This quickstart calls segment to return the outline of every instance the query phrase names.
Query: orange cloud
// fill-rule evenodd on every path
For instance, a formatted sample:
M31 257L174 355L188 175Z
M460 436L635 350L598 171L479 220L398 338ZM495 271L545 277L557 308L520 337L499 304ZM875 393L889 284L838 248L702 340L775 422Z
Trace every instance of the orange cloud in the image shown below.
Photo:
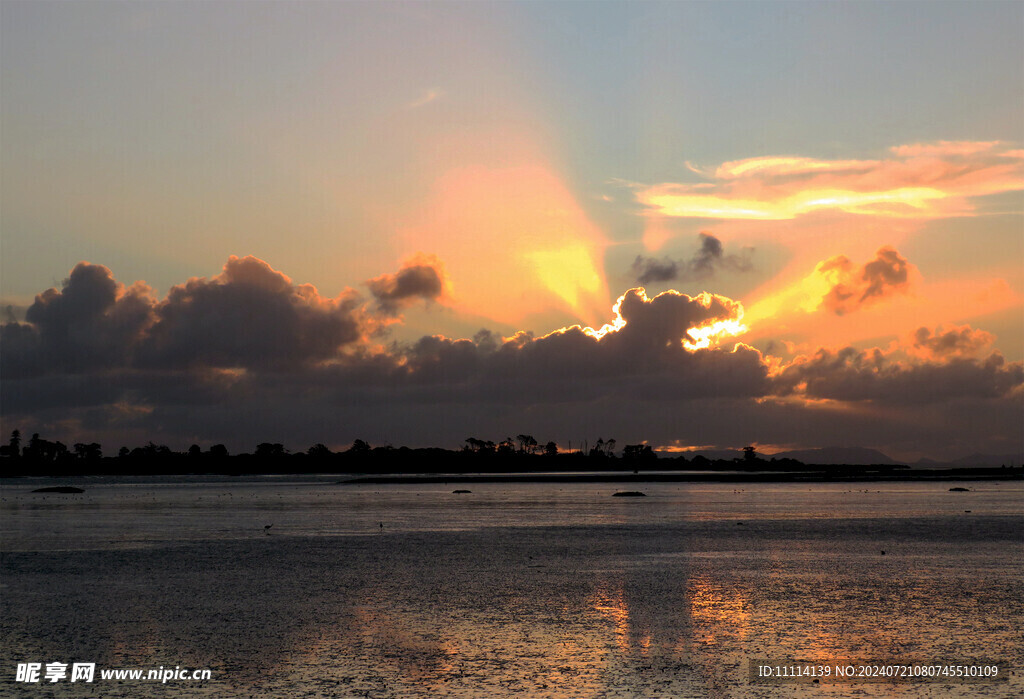
M814 271L791 283L770 289L761 298L745 299L746 313L743 321L749 326L745 341L769 341L788 346L787 355L821 346L854 345L906 336L907 329L942 326L936 334L949 332L950 323L963 323L1024 307L1024 299L1006 279L1018 275L1012 264L950 279L927 279L894 249L887 246L880 249L872 260L858 267L844 256L833 257L814 266ZM908 354L933 359L937 356L924 347L906 350ZM965 350L967 346L965 337L959 346Z
M926 144L914 144L899 146L895 146L890 149L894 154L901 157L930 156L962 156L973 155L991 150L1001 145L998 141L973 142L969 141L940 141ZM1011 153L1007 152L1002 155Z
M833 257L818 264L810 275L759 300L750 306L747 317L752 324L773 318L776 328L790 317L809 314L823 308L841 316L907 292L913 279L919 276L915 267L890 246L884 246L877 251L874 259L857 268L845 255Z
M839 315L851 312L867 304L872 304L894 293L905 292L909 285L909 274L913 267L892 247L882 247L876 254L876 258L859 269L855 269L849 259L844 256L835 257L819 265L816 272L836 281L822 300L822 304L829 310Z
M712 173L690 167L714 181L700 184L663 183L638 189L637 199L661 216L751 220L788 220L819 211L835 211L860 215L924 219L950 215L970 215L975 209L969 198L1024 189L1024 161L1017 150L1006 149L1000 142L943 142L892 147L892 156L886 159L833 161L794 156L762 157L724 163Z
M862 170L868 170L873 163L869 161L848 160L844 161L823 161L805 157L777 157L769 156L725 162L713 173L717 179L734 179L758 175L773 176L810 174L808 173Z

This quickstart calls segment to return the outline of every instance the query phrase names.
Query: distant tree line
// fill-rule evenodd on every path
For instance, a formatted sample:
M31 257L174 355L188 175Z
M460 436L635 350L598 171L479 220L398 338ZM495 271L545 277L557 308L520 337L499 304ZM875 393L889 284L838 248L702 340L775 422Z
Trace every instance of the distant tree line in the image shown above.
M211 473L231 474L290 473L432 473L632 470L711 470L798 471L811 468L793 459L763 459L752 446L745 447L741 458L712 460L700 455L658 455L649 444L627 444L617 453L615 439L598 438L592 445L585 441L580 448L562 450L553 440L542 444L529 433L496 441L468 436L460 449L394 447L389 445L373 446L358 438L346 449L336 452L320 442L303 451L291 452L281 443L260 442L251 453L230 454L224 444L215 444L205 449L195 443L182 453L152 442L138 448L121 447L115 456L104 456L100 443L75 443L70 449L61 442L43 439L36 432L25 444L18 429L13 431L7 444L0 445L0 475L149 474Z

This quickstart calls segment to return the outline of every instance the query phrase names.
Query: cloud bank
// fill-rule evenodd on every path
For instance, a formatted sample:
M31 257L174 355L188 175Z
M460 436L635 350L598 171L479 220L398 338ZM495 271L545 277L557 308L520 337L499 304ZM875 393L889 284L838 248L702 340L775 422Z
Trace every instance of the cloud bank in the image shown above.
M399 308L443 295L443 275L437 265L412 263L368 281L369 297L349 289L330 299L254 257L230 257L218 276L187 280L158 301L146 284L121 285L106 266L77 264L61 288L40 293L22 321L0 325L4 429L46 433L69 440L135 445L154 439L181 448L192 442L227 443L236 451L262 441L343 445L358 437L376 443L453 446L470 434L499 435L524 431L558 441L613 436L622 441L734 445L753 442L813 446L847 443L925 452L943 449L963 454L984 445L1013 451L1020 436L1012 425L1023 413L1024 367L989 349L995 338L970 326L916 328L903 344L884 349L824 348L785 361L742 343L744 309L738 301L707 292L693 296L669 290L650 298L642 288L630 289L617 299L607 324L599 328L572 326L541 335L522 331L505 338L483 329L467 340L428 334L411 343L379 343ZM885 248L861 268L835 263L846 274L833 303L844 311L896 291L905 283L906 260ZM977 418L957 428L952 420L969 405Z

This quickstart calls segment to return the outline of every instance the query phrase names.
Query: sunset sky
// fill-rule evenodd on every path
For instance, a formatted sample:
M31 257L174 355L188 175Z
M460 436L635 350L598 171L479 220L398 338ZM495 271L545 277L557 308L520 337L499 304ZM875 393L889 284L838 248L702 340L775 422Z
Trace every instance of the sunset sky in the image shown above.
M100 441L106 454L152 440L178 449L224 442L234 453L268 440L301 451L317 441L341 449L358 437L374 444L457 447L469 436L497 440L523 432L565 446L600 437L676 450L757 446L762 453L833 445L872 447L904 460L1024 452L1024 4L1011 2L790 3L526 2L82 2L0 2L0 296L6 309L0 351L2 428L71 442Z

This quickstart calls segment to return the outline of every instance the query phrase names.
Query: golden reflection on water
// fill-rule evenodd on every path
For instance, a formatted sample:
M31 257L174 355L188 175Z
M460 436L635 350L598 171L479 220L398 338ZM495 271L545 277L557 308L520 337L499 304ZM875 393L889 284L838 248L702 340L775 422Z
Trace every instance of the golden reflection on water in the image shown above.
M616 587L609 589L608 585L600 585L588 601L591 609L598 617L611 623L614 636L615 646L620 652L627 653L632 649L630 615L629 608L626 601L624 588L621 582ZM641 644L644 650L650 646L650 637L648 633Z
M496 592L489 607L456 608L439 603L435 597L397 601L368 589L353 596L348 612L337 618L335 624L306 629L288 655L293 680L322 680L327 676L346 691L384 696L482 696L514 693L550 697L622 695L649 692L659 696L699 696L712 697L751 696L746 664L753 658L797 660L814 664L875 659L881 649L885 657L900 657L904 649L895 647L900 634L877 618L869 630L849 627L842 609L858 591L840 587L815 598L818 606L801 606L810 590L820 588L816 575L779 585L789 594L763 599L740 579L687 570L672 586L652 585L646 570L595 572L575 588L546 598ZM826 687L824 694L842 694L841 689ZM873 687L874 696L884 696L885 688Z
M716 633L724 634L741 639L746 637L751 616L748 610L749 601L747 596L735 588L728 588L711 580L707 575L690 578L686 595L689 605L690 615L695 624L702 626L707 634L712 636Z

